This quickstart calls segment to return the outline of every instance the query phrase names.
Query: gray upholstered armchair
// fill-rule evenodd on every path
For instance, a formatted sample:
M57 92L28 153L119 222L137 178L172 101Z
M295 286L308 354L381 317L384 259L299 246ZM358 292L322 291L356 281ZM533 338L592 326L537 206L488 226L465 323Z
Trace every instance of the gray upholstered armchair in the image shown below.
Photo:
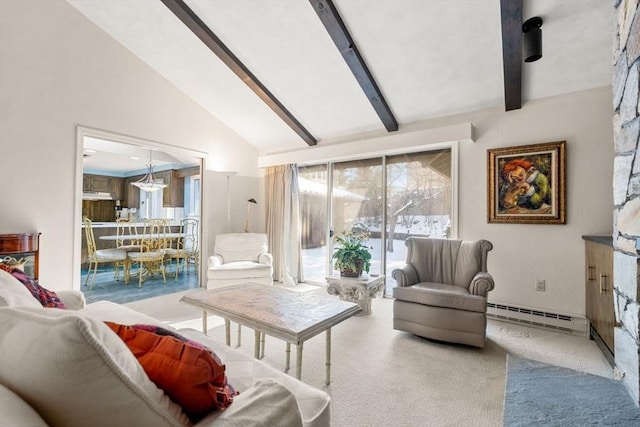
M392 275L398 285L393 290L394 303L393 312L393 329L410 332L431 339L483 347L485 343L487 294L494 288L493 278L487 271L487 254L493 247L488 240L469 241L408 237L405 242L408 248L406 265L402 268L393 270Z

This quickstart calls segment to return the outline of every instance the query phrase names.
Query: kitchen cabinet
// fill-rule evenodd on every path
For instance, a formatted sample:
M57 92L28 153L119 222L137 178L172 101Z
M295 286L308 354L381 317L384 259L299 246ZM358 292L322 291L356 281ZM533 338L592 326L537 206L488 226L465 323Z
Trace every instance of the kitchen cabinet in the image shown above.
M184 207L184 177L179 174L177 170L170 170L153 174L158 178L162 178L167 187L163 188L163 207Z
M138 187L131 185L132 183L142 179L144 175L140 175L138 176L129 177L124 179L124 187L123 191L124 195L123 202L123 206L129 208L139 208L140 200L140 190Z
M124 178L89 174L83 174L83 191L92 192L110 193L115 200L123 200L123 194Z
M591 236L583 236L585 243L585 277L586 315L590 323L590 338L595 340L609 362L613 364L614 356L614 332L615 322L613 282L613 250L611 237Z
M108 222L115 221L115 200L101 200L91 201L83 200L82 205L82 216L90 219L95 222Z
M180 174L178 170L169 170L152 173L155 179L161 179L168 186L162 189L163 195L163 207L184 207L184 177ZM145 175L139 175L133 177L125 178L123 183L124 187L123 206L129 208L138 208L140 203L140 189L130 184L142 179Z

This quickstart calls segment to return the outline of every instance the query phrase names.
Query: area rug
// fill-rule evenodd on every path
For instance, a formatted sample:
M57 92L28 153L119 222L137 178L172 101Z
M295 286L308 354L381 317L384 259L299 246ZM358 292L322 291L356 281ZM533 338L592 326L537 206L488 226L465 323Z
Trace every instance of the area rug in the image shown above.
M507 375L503 421L505 427L534 426L625 426L640 425L640 411L621 382L613 379L589 374L566 368L526 359L509 354L507 358Z

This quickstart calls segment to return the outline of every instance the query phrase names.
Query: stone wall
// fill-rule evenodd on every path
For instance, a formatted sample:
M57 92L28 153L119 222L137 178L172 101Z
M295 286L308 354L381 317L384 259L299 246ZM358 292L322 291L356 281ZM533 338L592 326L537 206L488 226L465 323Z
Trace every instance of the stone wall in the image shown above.
M613 184L614 220L613 240L614 246L614 297L616 318L615 339L615 355L616 369L636 403L640 403L640 315L639 289L640 217L640 148L639 144L640 124L639 107L640 41L640 15L638 11L639 0L614 0L616 11L616 29L613 48L613 59L614 63L613 82L614 113L613 120L615 152Z

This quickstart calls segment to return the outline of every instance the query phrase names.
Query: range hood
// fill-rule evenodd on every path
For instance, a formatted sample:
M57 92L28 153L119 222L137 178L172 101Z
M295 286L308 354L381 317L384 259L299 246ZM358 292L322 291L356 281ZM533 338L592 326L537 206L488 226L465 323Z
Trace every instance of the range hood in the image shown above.
M101 200L114 200L114 199L111 193L106 192L84 191L82 197L83 200L94 200L92 201Z

